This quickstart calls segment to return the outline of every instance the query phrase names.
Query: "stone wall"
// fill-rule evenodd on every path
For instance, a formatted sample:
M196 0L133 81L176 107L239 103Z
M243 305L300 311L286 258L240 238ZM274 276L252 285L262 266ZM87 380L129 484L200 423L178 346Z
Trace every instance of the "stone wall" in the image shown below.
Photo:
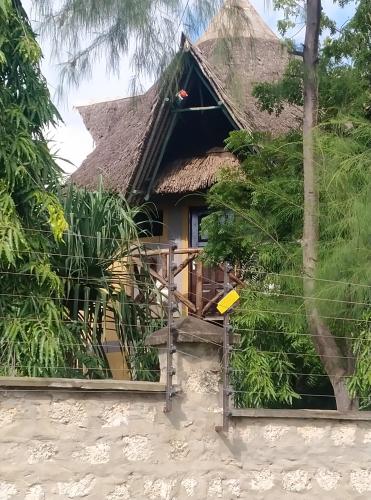
M187 355L187 346L182 346L184 355L178 354L177 363L179 371L183 365L182 391L175 397L172 413L163 413L164 394L149 393L76 391L66 389L8 390L0 396L0 500L33 500L83 498L102 500L141 499L251 499L278 500L283 499L371 499L371 422L359 422L318 419L233 418L228 433L216 433L215 428L221 421L218 381L218 367L210 355L201 359Z

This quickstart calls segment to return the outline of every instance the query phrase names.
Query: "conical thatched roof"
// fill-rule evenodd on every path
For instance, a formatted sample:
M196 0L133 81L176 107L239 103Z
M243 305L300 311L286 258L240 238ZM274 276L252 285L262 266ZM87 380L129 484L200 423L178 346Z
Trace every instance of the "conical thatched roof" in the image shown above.
M95 188L102 174L104 186L108 189L124 193L143 190L143 180L154 176L153 191L160 193L184 193L206 188L215 182L217 170L226 164L222 153L184 159L164 166L158 175L155 164L160 154L159 150L169 127L171 112L165 104L157 85L142 96L79 107L85 124L96 142L96 148L72 176L72 182L91 188ZM183 36L181 50L187 53L230 118L231 130L243 128L254 131L266 131L276 135L286 132L299 125L300 110L294 107L287 106L278 118L259 110L256 99L252 95L253 88L257 82L273 82L281 78L289 60L289 56L284 46L257 13L248 0L226 0L221 10L214 18L205 34L194 45ZM197 175L197 168L201 165L207 165L206 177ZM196 175L191 180L192 170ZM183 184L187 178L187 187ZM177 177L176 168L180 171Z
M290 58L286 48L259 15L248 0L226 0L221 10L214 18L205 34L197 41L196 46L202 55L209 63L214 73L222 84L226 88L239 109L243 110L244 118L252 130L271 132L276 135L283 133L298 125L298 118L301 112L296 107L286 106L279 117L271 116L267 113L260 110L255 99L252 95L253 88L257 83L278 81L282 76Z
M205 42L222 38L246 38L261 39L277 41L277 37L270 28L263 20L248 0L226 0L222 8L213 19L205 33L201 36L197 43L198 46Z

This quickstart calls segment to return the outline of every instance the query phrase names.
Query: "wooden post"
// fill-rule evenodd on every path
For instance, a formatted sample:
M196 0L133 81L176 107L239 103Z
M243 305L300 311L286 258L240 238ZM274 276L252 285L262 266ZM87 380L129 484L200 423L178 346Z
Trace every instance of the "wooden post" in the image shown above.
M196 312L197 316L201 317L202 315L203 303L203 265L202 261L196 261L196 295L195 299L196 303Z
M223 423L222 427L225 432L227 432L229 428L230 410L230 401L231 391L229 383L229 371L231 330L230 327L230 311L227 311L224 316L223 323L224 332L223 339ZM231 267L228 263L224 263L224 292L226 296L231 291L231 287L229 279L229 272L231 271Z
M167 271L167 265L168 254L165 253L161 255L161 259L162 261L161 265L162 269L162 275L164 279L167 279L168 274Z

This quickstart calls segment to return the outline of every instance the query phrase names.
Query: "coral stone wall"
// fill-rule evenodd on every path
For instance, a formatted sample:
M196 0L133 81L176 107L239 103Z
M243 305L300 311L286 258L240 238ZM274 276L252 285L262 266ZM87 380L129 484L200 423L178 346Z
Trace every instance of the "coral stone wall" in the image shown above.
M258 499L271 500L290 499L343 500L371 498L371 422L358 422L273 418L232 418L229 433L216 433L215 428L221 421L217 368L211 357L204 359L187 357L186 362L179 357L177 364L179 372L183 370L182 392L176 396L171 414L163 413L164 399L163 394L59 391L52 389L32 391L10 390L0 395L0 500L32 500L84 498L100 500L143 499L181 500L186 499Z

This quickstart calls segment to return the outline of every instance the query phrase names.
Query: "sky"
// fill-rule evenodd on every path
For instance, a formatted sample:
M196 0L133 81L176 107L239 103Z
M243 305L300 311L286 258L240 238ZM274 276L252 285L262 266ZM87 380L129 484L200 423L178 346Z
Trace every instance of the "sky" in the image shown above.
M70 163L59 161L63 169L68 173L73 172L93 149L94 145L93 139L85 128L76 106L83 104L128 96L130 92L129 85L132 75L127 58L123 57L120 69L120 76L107 75L104 63L100 62L94 67L91 80L82 82L79 87L66 89L65 95L60 99L56 99L55 90L58 84L58 63L51 58L51 46L49 41L45 39L38 40L44 53L44 60L42 66L43 73L46 78L54 101L62 117L64 123L59 125L56 129L48 131L48 136L52 143L52 149L59 157L67 159ZM281 15L266 6L270 3L265 0L250 0L256 9L268 25L276 32L277 21ZM323 0L323 6L329 17L335 19L340 26L351 16L352 6L342 10L331 0ZM23 0L23 4L31 19L33 19L32 0ZM303 29L297 36L299 40L305 34ZM142 82L145 86L149 86L151 82Z

